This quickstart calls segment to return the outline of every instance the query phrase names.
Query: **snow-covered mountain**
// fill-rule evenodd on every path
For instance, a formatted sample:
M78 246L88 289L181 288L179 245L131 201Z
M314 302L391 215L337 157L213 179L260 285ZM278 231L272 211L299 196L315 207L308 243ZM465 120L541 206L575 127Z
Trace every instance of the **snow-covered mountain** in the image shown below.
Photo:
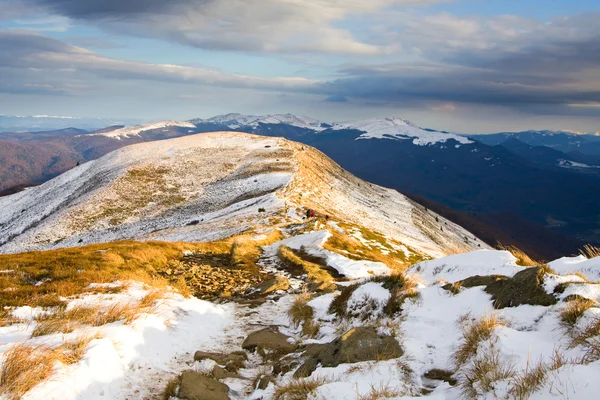
M196 133L196 127L192 122L181 121L167 120L165 121L161 121L132 126L125 127L112 130L103 130L89 134L89 136L99 135L117 139L120 140L124 138L131 138L135 136L140 136L140 133L145 132L152 131L164 128L176 127L177 128L188 128L188 133ZM168 133L168 130L164 131Z
M362 132L356 139L411 139L414 145L427 145L446 142L451 139L455 140L458 144L469 144L473 142L463 136L420 128L406 120L398 117L376 118L358 121L333 122L329 123L306 117L300 117L289 114L280 114L261 116L246 115L233 113L214 117L207 119L194 119L189 121L199 127L212 124L229 129L263 134L268 133L275 133L279 131L288 131L292 128L301 129L300 134L305 135L309 132L326 134L330 132L348 130Z
M298 218L306 207L379 232L395 240L409 251L426 257L485 246L470 233L450 222L425 210L397 192L367 183L351 175L316 150L284 139L263 137L239 133L217 132L128 146L75 168L40 186L0 199L0 251L9 252L51 248L124 239L186 241L201 241L227 237L258 225L270 225L270 218Z

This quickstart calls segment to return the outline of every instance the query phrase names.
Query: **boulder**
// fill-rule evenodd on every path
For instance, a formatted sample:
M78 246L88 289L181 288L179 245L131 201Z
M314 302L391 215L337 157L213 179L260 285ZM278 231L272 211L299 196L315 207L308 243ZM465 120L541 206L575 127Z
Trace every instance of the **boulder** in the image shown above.
M244 367L245 363L248 359L247 354L243 351L238 351L228 354L199 351L196 351L194 355L194 361L200 361L205 359L209 359L214 361L218 364L224 366L227 371L232 372L237 372L240 368Z
M187 370L182 373L178 397L185 400L231 400L228 394L229 390L228 386L214 379L192 370Z
M220 380L227 378L238 378L239 376L237 373L229 371L217 365L215 365L212 371L212 375L215 379Z
M269 327L252 333L243 341L242 348L246 350L263 352L265 351L276 352L280 354L286 354L294 351L295 345L289 342L290 337L279 332L276 327Z
M353 328L337 339L327 344L319 344L307 346L306 350L303 355L305 359L304 363L295 371L294 376L298 378L309 377L319 364L325 367L334 367L344 363L354 363L374 360L381 361L400 357L404 354L403 350L397 340L391 336L387 335L379 335L374 327L359 327Z
M256 287L256 288L260 294L269 294L278 291L284 291L288 290L290 286L290 282L286 277L282 276L278 276L274 278L266 281Z
M223 359L227 356L225 354L219 353L208 352L200 351L196 351L194 355L194 360L196 361L200 361L205 359L209 359L221 364Z
M266 389L273 380L271 375L265 375L260 378L257 385L257 389L262 390Z

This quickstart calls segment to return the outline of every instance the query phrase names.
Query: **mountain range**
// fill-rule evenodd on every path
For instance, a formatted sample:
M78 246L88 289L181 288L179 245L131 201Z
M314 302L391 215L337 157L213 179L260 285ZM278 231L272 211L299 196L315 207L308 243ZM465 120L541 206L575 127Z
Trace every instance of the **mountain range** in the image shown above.
M462 135L421 128L401 118L383 118L360 121L328 123L309 118L285 114L262 116L228 114L207 119L195 119L188 121L165 121L129 127L116 126L90 132L72 130L37 133L4 133L0 143L62 150L31 162L19 157L16 161L0 151L0 171L6 171L0 190L28 183L40 183L77 164L93 160L113 150L132 144L214 131L235 131L282 137L314 146L352 173L365 180L400 191L469 228L484 240L518 245L542 260L573 253L586 242L600 242L600 204L595 200L600 193L600 174L593 144L600 143L599 136L547 131L482 135ZM575 150L577 146L586 148L586 152Z

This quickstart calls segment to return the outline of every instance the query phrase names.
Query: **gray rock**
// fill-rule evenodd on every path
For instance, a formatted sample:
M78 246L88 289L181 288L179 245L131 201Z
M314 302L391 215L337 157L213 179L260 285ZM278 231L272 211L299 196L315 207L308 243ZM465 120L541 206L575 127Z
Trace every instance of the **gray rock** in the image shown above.
M289 289L290 285L289 281L286 277L278 276L274 278L264 282L257 287L258 291L262 294L269 294L280 290L285 291Z
M296 346L287 341L291 338L279 332L276 327L270 327L252 333L245 339L241 347L246 350L264 352L265 350L275 352L282 354L293 352Z
M185 400L231 400L228 394L229 390L228 386L214 379L201 374L195 371L188 370L183 372L181 379L180 387L178 397Z

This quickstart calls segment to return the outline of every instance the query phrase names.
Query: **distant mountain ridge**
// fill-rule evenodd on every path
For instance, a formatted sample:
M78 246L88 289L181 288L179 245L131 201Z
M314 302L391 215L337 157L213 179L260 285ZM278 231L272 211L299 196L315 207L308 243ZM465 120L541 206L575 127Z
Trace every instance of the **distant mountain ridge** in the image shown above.
M289 114L277 114L262 116L228 114L206 119L199 118L186 121L163 121L133 126L117 126L99 131L38 141L33 134L21 144L57 143L77 155L80 162L96 159L109 152L127 145L215 131L235 131L287 138L316 147L354 174L368 181L426 198L461 213L466 213L483 223L504 231L503 236L513 240L531 253L546 259L577 252L584 242L600 242L600 205L595 199L600 196L600 171L594 167L594 156L576 152L562 154L559 149L522 142L512 134L497 134L496 143L485 144L479 135L463 135L421 128L399 117L378 118L361 121L330 123ZM563 138L566 133L544 135L555 140ZM583 140L581 135L569 134L570 141ZM7 169L3 166L0 148L0 170ZM521 136L536 138L534 132ZM48 179L39 176L35 183ZM544 239L543 232L553 233Z

